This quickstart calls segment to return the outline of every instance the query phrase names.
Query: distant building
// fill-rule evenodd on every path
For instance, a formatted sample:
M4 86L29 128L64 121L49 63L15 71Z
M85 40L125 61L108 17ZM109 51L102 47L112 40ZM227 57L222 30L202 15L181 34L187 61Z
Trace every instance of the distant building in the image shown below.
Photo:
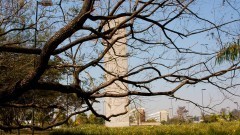
M168 121L169 119L169 112L165 110L161 110L163 111L160 111L160 122L163 121Z
M152 119L156 121L156 122L167 121L169 120L169 112L165 110L164 110L154 113L148 115L148 120L151 120Z
M140 124L143 122L145 122L145 109L143 108L136 108L132 110L131 110L129 114L130 116L130 121L131 123L135 123L139 125Z

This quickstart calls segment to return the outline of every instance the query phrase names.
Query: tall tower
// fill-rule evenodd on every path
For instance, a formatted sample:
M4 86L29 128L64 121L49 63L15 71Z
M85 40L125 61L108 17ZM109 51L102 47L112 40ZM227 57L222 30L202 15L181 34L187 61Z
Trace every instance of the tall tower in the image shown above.
M104 57L105 65L104 65L106 70L116 75L122 75L128 72L128 61L126 56L127 52L127 48L126 43L127 42L126 38L123 38L118 40ZM129 101L128 97L122 97L116 98L110 97L106 97L105 100L105 114L107 117L111 115L115 115L129 110L127 106ZM129 126L129 113L115 117L112 117L110 122L106 122L106 126L112 127L116 127ZM119 81L115 81L114 83L109 86L105 88L105 91L109 93L124 93L128 92L128 85ZM105 32L109 29L114 27L126 18L124 18L123 17L118 19L112 20L107 24L104 27ZM121 29L116 32L116 34L108 41L110 42L112 41L118 37L123 35L126 34L126 29ZM107 81L111 80L114 76L111 75L106 73L105 77Z

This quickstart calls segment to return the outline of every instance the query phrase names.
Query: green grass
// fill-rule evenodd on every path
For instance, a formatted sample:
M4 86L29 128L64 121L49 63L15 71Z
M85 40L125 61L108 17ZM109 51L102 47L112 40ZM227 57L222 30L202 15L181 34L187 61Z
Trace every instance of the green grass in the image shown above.
M196 124L192 124L174 125L170 125L150 126L135 126L129 127L115 128L111 128L103 126L95 125L85 125L73 128L57 129L50 133L50 135L102 135L240 135L240 123L238 122L223 122L225 123L220 123L202 124L204 123Z

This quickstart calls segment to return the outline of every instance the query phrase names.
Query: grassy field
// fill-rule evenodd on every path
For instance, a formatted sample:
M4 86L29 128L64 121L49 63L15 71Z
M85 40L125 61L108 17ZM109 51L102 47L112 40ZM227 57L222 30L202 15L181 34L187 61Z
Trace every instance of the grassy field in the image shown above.
M204 123L197 124L192 124L174 125L170 125L150 126L137 126L118 128L109 128L104 126L94 125L86 125L73 128L68 128L55 130L49 134L52 135L94 135L92 134L99 135L240 135L240 122L225 122L221 123L202 124Z

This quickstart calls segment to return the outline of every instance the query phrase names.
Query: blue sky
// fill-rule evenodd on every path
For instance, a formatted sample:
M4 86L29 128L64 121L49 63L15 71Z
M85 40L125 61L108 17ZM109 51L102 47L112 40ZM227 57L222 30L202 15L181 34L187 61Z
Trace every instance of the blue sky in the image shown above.
M230 111L231 110L236 108L236 104L233 102L240 102L239 98L226 93L227 92L222 92L217 88L207 84L200 83L194 86L184 87L179 90L175 95L183 98L188 99L197 103L201 105L202 103L202 89L207 89L203 92L204 94L204 106L209 105L209 107L213 107L214 110L218 111L222 108L230 107ZM222 1L218 0L203 0L192 6L193 11L197 11L198 15L202 17L210 20L215 23L219 23L240 18L240 14L239 14L229 6L228 7L222 5ZM189 44L187 45L191 45L197 44L193 49L200 52L207 52L216 51L220 49L221 45L216 42L208 33L204 33L195 36L178 41L177 43L179 46ZM152 98L143 97L141 101L141 106L145 108L148 113L152 113L163 109L168 110L171 108L171 100L167 97L161 96ZM186 106L187 109L189 105L190 116L191 115L200 115L200 109L191 103L189 104L186 101L174 100L173 101L174 114L176 114L176 110L178 106ZM240 24L235 23L224 29L229 29L233 30L237 28ZM194 58L190 58L189 61L194 61L206 59L201 56L197 57L196 55ZM221 35L224 43L231 41L232 39L226 36ZM197 23L191 22L187 22L190 27L199 27ZM176 22L176 24L171 24L170 27L178 27L178 24L182 25L180 22ZM231 91L237 94L240 94L238 91L239 87L235 88ZM227 66L227 62L221 65L217 65L220 69ZM239 5L233 5L239 8L240 3L234 3ZM215 112L211 110L204 109L210 112ZM235 81L239 81L239 78L236 78ZM158 87L157 83L154 88ZM164 86L167 88L172 86ZM201 25L207 25L206 23ZM230 83L229 81L225 83Z
M202 89L206 89L204 92L204 105L208 105L211 107L217 104L222 103L212 108L218 111L222 108L230 107L230 110L236 108L236 104L233 102L240 102L239 98L232 96L228 94L225 95L215 87L204 83L205 84L201 83L193 86L187 86L180 89L176 94L176 96L187 99L191 100L201 105L202 103ZM232 40L232 36L227 35L227 36L222 33L218 35L215 31L210 31L209 33L205 33L196 35L182 39L173 34L170 34L175 41L178 47L186 46L191 47L191 49L198 52L211 53L216 52L226 43ZM217 24L219 24L223 22L240 18L240 14L233 9L225 3L223 7L223 0L199 0L190 7L193 11L198 13L198 15L211 21ZM163 109L168 110L171 108L171 101L169 97L161 96L156 97L140 97L140 100L135 100L139 105L141 100L141 107L145 108L147 113L152 113ZM171 51L164 55L164 59L169 58L173 59L172 61L162 59L157 62L165 62L170 65L174 63L174 59L176 59L181 57L188 58L185 62L178 66L180 68L186 66L188 66L193 63L203 61L214 55L204 56L198 55L194 55L194 57L190 54L185 55L181 54L171 55L176 53L173 51ZM189 28L194 29L202 27L211 27L212 25L203 22L199 23L198 20L194 20L186 21L189 19L180 20L175 21L166 26L169 28L180 31L184 31L183 26L184 24ZM188 109L188 105L189 105L190 115L200 115L200 109L191 104L185 103L187 102L173 99L174 115L178 106L186 106ZM172 84L167 84L162 81L156 81L151 84L153 91L160 90L168 90L174 87ZM141 57L152 56L156 56L160 55L160 50L164 49L160 47L157 49L155 48L151 50L149 54L143 54L145 55L138 54L137 56ZM234 30L238 34L240 23L235 23L227 27L223 27L223 30ZM209 66L213 66L216 70L224 68L228 66L228 62L221 65L214 65L214 63L210 63ZM143 62L143 61L130 58L129 61L130 69L132 65L133 66ZM101 75L95 72L100 69L94 68L87 70L94 74L94 77L99 78ZM95 53L90 47L83 50L82 54L87 53L85 54ZM153 33L151 34L156 34L151 38L157 38L161 37L161 33ZM234 6L239 10L240 3L236 0ZM217 39L217 35L221 37L223 44L221 45ZM97 105L98 110L102 110L103 107L101 103L98 107ZM238 87L232 90L239 94ZM169 70L164 70L161 72L165 73L172 72ZM237 77L234 81L240 81ZM199 66L197 70L204 67ZM59 27L63 24L60 24L55 27ZM194 72L194 68L192 70L188 72ZM93 24L92 22L88 22L88 24ZM142 33L138 36L144 36ZM211 32L215 33L211 36ZM50 6L45 9L51 8ZM164 39L158 39L160 40L166 40ZM199 74L200 77L203 74ZM142 25L144 28L144 23ZM226 83L231 83L227 81ZM69 41L65 41L65 43ZM171 70L175 70L176 68Z

